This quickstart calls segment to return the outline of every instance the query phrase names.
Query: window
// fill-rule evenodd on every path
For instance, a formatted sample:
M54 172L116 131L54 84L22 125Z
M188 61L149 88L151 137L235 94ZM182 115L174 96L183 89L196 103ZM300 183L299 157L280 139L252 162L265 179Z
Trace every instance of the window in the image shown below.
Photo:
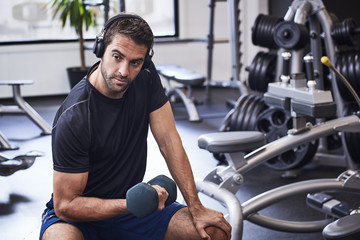
M155 36L158 37L162 37L167 36L174 37L178 36L178 7L177 0L141 0L126 0L125 3L126 11L131 13L135 13L141 16L148 22L152 29Z
M77 36L74 30L67 24L63 29L59 19L53 19L53 10L45 6L50 0L2 0L0 4L0 44L11 44L31 42L61 41L76 40ZM178 36L177 0L125 0L126 11L135 13L141 16L148 21L149 25L151 26L156 37L173 36ZM85 39L94 39L96 35L100 32L104 22L104 6L96 6L98 27L91 27L85 34ZM110 8L109 17L115 15L119 10L119 0L110 0ZM90 0L90 2L98 2L98 0Z

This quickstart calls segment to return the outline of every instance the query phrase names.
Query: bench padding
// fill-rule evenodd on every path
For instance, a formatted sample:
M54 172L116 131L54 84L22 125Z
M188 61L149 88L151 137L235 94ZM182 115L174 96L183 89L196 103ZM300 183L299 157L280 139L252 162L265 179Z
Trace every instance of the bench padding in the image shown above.
M221 132L205 134L201 135L198 139L198 146L203 149L205 149L212 153L222 153L241 152L245 152L253 150L266 144L266 138L264 134L260 132L254 131L234 131L230 132Z
M205 80L205 76L187 69L181 68L180 66L172 65L160 65L162 66L157 66L157 70L159 74L170 80L173 80L182 84L187 85L195 86L203 84Z

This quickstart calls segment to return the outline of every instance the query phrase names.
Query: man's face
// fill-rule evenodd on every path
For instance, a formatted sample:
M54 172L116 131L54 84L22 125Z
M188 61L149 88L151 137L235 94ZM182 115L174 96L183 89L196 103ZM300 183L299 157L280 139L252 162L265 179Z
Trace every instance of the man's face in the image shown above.
M116 34L111 43L107 47L102 58L101 69L101 73L107 85L108 89L105 89L105 92L108 97L115 98L121 98L129 87L131 82L135 79L137 75L140 71L144 62L145 56L147 52L147 47L144 45L138 45L130 38L121 34Z

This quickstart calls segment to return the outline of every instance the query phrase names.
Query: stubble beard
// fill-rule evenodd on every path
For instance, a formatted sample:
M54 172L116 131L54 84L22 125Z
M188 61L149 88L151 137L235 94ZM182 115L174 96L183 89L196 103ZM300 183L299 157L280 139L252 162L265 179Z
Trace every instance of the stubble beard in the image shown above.
M124 77L119 74L120 75L114 75L116 74L111 75L107 74L106 70L105 70L103 65L101 65L101 73L106 84L110 90L111 91L118 94L120 93L124 93L129 87L130 83L131 82L129 78ZM116 84L116 80L112 80L116 78L121 79L121 80L126 81L126 84L124 85L120 85Z

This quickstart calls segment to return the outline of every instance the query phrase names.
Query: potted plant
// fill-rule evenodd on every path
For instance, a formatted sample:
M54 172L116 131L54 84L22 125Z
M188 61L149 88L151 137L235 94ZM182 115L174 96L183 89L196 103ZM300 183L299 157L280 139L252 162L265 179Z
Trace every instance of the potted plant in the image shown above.
M81 67L73 67L67 68L71 88L79 82L86 73L88 68L86 67L85 60L84 35L83 37L84 30L84 26L86 31L88 30L90 26L96 26L96 22L95 18L96 16L96 12L94 8L87 7L83 4L83 0L50 0L49 5L51 4L50 8L55 10L53 17L54 19L58 13L60 18L62 22L62 27L64 27L69 19L70 26L74 28L77 35L78 35L80 53Z

